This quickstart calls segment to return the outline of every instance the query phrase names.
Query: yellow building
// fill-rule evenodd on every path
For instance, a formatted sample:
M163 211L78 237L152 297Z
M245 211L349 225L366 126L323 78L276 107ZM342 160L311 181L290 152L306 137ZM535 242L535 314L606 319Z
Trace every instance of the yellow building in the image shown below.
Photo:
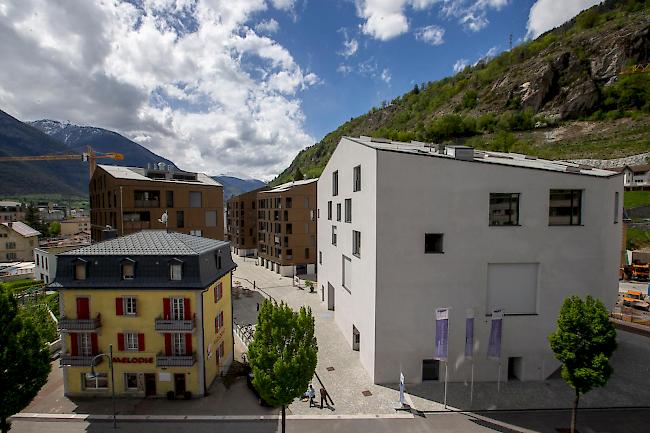
M60 293L62 348L61 365L64 369L65 394L69 396L111 395L111 378L107 354L112 344L115 391L119 396L167 396L171 390L177 396L202 396L216 378L227 370L233 359L232 311L231 294L232 272L235 267L230 255L229 243L201 237L161 230L148 230L58 254L55 283ZM92 359L96 360L95 375L91 371Z

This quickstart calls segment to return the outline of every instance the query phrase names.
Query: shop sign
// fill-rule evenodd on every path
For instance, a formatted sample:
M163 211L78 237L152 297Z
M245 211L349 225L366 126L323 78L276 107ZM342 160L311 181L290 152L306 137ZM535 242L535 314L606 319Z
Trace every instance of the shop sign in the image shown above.
M113 357L113 363L124 363L147 364L151 364L155 361L153 357Z

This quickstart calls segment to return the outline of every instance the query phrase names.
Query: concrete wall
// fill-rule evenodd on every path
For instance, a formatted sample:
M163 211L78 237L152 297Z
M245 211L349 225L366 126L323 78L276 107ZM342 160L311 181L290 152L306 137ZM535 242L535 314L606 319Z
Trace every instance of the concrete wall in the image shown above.
M334 287L335 319L351 349L353 325L360 331L360 360L372 379L375 369L375 297L376 277L375 256L377 247L375 218L377 199L376 176L377 162L375 150L344 141L339 145L324 170L318 182L318 242L319 256L322 251L322 262L317 264L318 283L316 290L325 295L325 304L329 301L328 290L328 283ZM351 283L348 291L342 284L342 266L343 254L351 260ZM361 231L361 254L359 258L353 255L352 246L352 230ZM361 191L353 192L353 168L361 164ZM348 197L352 199L352 223L345 223L345 201ZM332 173L338 169L338 196L332 196ZM337 226L337 246L332 245L332 226ZM341 221L337 221L336 206L340 202L342 209ZM332 220L328 220L328 201L332 201Z
M449 344L449 381L469 380L471 364L463 358L466 308L475 309L475 380L496 381L498 364L486 358L490 321L487 310L487 271L489 263L538 263L537 314L504 317L502 356L502 379L507 378L507 357L524 357L519 373L522 380L543 380L558 367L546 338L555 328L557 314L566 296L592 294L611 308L616 300L619 246L621 237L621 209L617 209L619 224L614 223L615 192L623 193L623 176L605 178L421 156L379 151L377 166L377 277L376 344L374 378L375 383L397 382L401 368L408 382L421 382L422 360L433 358L435 330L434 314L435 308L450 307ZM583 189L582 226L549 226L549 190L553 189ZM489 193L520 193L520 226L489 226ZM424 233L444 233L444 254L424 254ZM358 302L358 309L345 315L367 317ZM337 323L343 321L337 312ZM441 365L440 378L445 373ZM350 156L341 154L346 161Z

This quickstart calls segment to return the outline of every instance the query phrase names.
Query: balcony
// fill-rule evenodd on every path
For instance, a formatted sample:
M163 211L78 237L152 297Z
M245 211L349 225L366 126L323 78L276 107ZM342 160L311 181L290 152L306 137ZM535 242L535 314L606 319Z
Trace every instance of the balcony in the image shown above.
M71 319L64 317L59 321L59 328L61 332L80 331L93 331L101 327L101 316L99 313L95 318L91 319Z
M148 221L124 221L124 229L127 230L138 230L136 231L150 229L150 222Z
M192 367L196 361L196 358L194 354L188 355L168 355L158 354L156 357L156 367L160 368L175 367Z
M195 316L193 316L192 319L182 320L177 320L158 318L155 321L155 330L159 332L193 332L195 328Z
M60 362L61 367L62 366L90 367L93 359L96 355L71 355L68 353L61 355ZM104 357L97 357L95 365L100 365L103 361Z
M136 200L138 199L134 200L134 206L137 208L159 208L160 206L160 201L156 199L154 200Z

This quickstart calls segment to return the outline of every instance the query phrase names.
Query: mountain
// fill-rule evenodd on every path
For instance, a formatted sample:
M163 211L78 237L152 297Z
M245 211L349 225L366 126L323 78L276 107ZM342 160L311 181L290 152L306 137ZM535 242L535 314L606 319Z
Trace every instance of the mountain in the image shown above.
M650 0L608 0L589 9L557 28L490 59L484 59L451 77L414 86L411 91L344 123L316 144L301 151L288 168L272 181L273 186L290 180L298 169L308 177L318 177L342 136L364 135L402 141L413 140L442 143L448 142L463 143L484 149L520 152L547 158L615 158L650 151L650 73L631 73L650 62Z
M90 126L83 126L51 120L38 120L27 123L43 132L51 137L64 143L73 151L81 152L85 151L85 146L90 144L96 152L115 152L124 154L126 158L122 161L110 161L111 164L146 167L148 163L160 162L176 167L174 163L154 153L137 143L113 131Z
M213 176L212 178L223 185L224 191L224 200L228 200L232 196L241 194L264 186L267 184L261 180L253 179L242 179L230 176L220 175L218 176Z

